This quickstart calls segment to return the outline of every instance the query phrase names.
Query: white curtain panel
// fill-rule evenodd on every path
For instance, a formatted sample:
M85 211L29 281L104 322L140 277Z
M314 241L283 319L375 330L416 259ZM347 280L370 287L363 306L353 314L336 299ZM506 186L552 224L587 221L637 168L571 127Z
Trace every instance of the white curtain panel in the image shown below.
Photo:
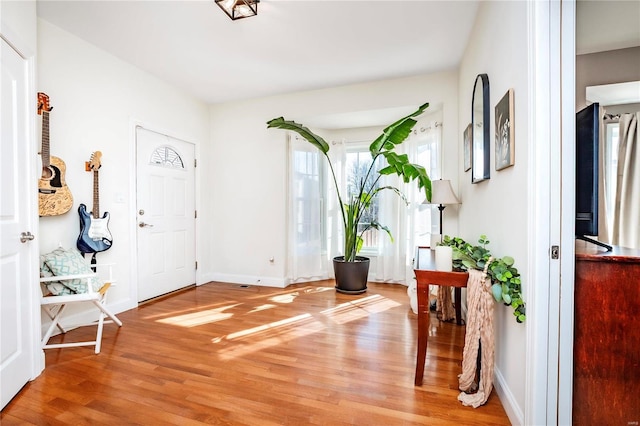
M324 198L325 194L323 180L326 167L326 160L318 149L296 135L287 133L288 143L288 226L287 251L288 255L287 272L289 283L313 281L329 278L323 227Z
M640 248L640 111L632 114L622 114L620 120L618 163L616 193L616 200L611 237L612 244L630 248Z
M332 265L329 268L329 276L334 277L332 262L334 257L344 255L344 230L343 219L331 171L327 168L325 175L327 198L326 224L327 252L327 262ZM346 143L343 141L331 141L329 153L334 169L337 184L340 189L340 194L346 196Z
M325 158L316 148L291 132L288 136L288 232L287 244L288 260L288 282L293 283L333 278L332 258L343 254L343 221L332 175ZM378 239L380 243L376 254L365 253L371 258L370 281L409 284L413 278L413 259L415 247L428 241L434 218L437 222L437 210L434 217L433 206L421 204L425 198L424 191L418 191L416 183L404 184L398 176L384 176L379 185L395 186L403 191L409 201L408 207L394 192L386 191L381 192L378 221L391 229L394 240L393 244L384 231L379 232ZM442 127L439 114L433 114L418 122L413 133L401 146L398 152L408 154L411 162L420 164L426 168L431 179L439 178ZM346 165L348 141L330 141L329 153L341 194L346 195Z
M609 121L605 119L605 108L599 108L599 143L598 147L599 151L599 161L598 168L600 172L598 175L598 240L609 243L611 243L610 233L611 231L608 218L614 213L609 211L607 199L613 195L609 193L615 182L614 178L612 183L608 171L608 161L611 149L606 140L607 134L606 127Z
M409 284L414 278L413 261L416 245L427 245L433 228L434 219L433 206L422 204L425 199L424 190L418 190L416 182L405 184L399 176L386 176L382 185L390 185L401 189L409 202L408 207L396 194L389 191L383 194L381 200L379 221L390 228L395 242L391 242L387 235L381 235L379 255L374 264L373 280L383 282ZM419 120L413 132L399 148L397 152L407 154L412 162L423 166L432 180L440 178L440 163L442 144L442 124L439 112Z

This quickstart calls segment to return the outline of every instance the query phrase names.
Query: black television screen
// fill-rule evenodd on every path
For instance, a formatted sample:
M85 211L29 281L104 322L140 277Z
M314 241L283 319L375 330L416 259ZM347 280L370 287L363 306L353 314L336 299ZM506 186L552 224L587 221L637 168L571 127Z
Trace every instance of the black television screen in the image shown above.
M576 236L598 236L598 178L599 154L598 150L599 138L599 104L595 103L577 112L576 117L576 196L575 205L576 209L575 232Z

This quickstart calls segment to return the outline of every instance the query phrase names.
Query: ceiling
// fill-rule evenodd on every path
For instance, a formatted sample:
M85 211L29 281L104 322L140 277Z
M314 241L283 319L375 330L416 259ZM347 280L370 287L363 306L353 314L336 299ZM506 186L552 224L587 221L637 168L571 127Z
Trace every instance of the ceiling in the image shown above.
M89 0L79 1L37 0L37 9L39 17L138 67L208 103L216 103L450 70L459 67L478 9L478 0L440 1L360 0L348 1L326 0L261 0L257 17L231 21L211 0L111 1ZM587 53L640 45L640 2L604 0L596 1L579 0L576 7L577 54Z
M478 0L464 1L295 1L261 0L257 17L232 21L210 0L182 1L72 1L38 0L37 11L40 18L81 38L177 87L181 88L207 103L218 103L290 92L323 88L456 69L463 55L478 7Z
M640 46L640 1L634 0L578 0L576 4L576 54L580 55L618 49Z

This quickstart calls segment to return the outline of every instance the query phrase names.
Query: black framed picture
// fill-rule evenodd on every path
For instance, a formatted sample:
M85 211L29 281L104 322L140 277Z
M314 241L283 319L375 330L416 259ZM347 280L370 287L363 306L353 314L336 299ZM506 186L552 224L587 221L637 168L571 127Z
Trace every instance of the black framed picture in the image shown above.
M510 88L500 101L495 108L495 166L496 170L501 170L514 165L515 161L514 110L514 90Z

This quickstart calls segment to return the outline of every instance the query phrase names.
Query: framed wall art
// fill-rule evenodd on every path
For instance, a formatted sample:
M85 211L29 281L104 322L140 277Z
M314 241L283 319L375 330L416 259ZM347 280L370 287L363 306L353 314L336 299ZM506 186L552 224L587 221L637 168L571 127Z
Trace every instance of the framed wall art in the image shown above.
M500 101L495 108L495 166L496 170L501 170L514 165L515 161L514 107L514 90L510 88Z
M472 124L469 124L466 128L463 134L463 143L464 165L464 171L466 172L471 169L471 158L472 128Z

